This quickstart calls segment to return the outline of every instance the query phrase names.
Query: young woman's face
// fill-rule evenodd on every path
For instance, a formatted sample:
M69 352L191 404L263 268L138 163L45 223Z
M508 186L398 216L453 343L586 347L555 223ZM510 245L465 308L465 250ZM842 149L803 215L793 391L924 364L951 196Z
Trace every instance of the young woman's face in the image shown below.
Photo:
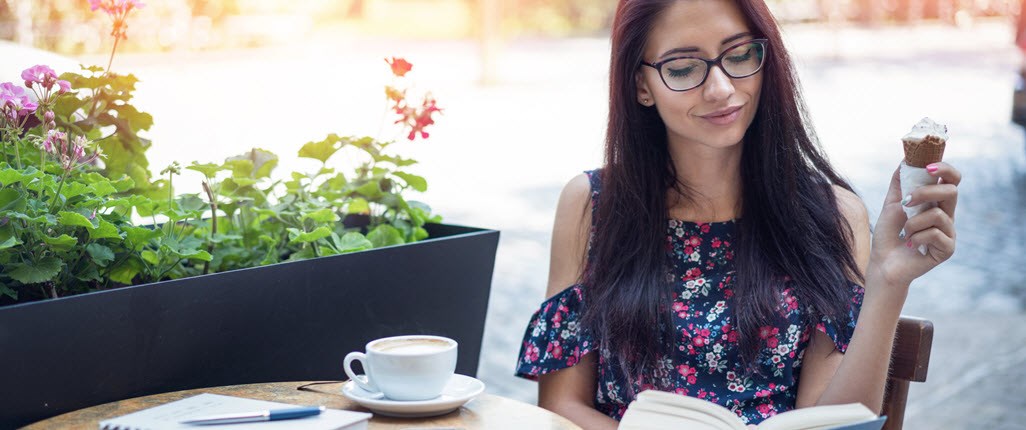
M636 76L638 89L638 102L647 106L655 106L667 128L671 144L695 144L718 148L725 148L736 145L741 141L756 112L762 83L762 71L744 78L732 78L726 75L721 67L710 67L705 82L696 88L681 92L673 91L666 86L655 67L642 66ZM656 19L647 40L642 60L652 65L669 58L688 56L713 60L730 47L755 38L734 0L677 0ZM678 67L672 73L676 76L696 71ZM731 61L729 54L722 62Z

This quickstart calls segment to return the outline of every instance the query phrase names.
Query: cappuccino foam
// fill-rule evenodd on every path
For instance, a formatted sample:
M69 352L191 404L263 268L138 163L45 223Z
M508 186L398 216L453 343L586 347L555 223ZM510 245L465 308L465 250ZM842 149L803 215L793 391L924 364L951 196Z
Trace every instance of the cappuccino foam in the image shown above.
M449 349L452 345L451 343L443 340L433 339L400 339L380 343L373 346L374 350L381 352L393 354L425 354L439 352Z

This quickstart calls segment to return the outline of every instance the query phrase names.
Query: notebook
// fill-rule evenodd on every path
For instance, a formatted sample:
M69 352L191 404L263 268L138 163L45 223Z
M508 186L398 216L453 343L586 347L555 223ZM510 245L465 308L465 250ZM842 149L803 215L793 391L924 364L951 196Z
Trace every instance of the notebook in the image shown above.
M284 430L288 429L307 430L365 430L372 414L352 411L328 409L316 416L296 419L249 423L214 425L195 425L179 424L180 421L202 416L294 407L297 405L205 393L100 422L99 426L100 430L179 430L183 429L202 430Z

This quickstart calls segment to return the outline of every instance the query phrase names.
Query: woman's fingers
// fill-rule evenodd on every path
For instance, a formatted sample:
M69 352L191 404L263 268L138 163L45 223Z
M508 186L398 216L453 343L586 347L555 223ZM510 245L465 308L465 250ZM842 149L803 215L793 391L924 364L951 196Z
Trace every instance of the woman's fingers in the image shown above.
M950 238L955 238L956 233L953 221L947 213L939 208L935 207L927 210L907 220L904 225L904 230L907 235L913 235L918 232L933 228L937 229Z
M960 184L962 177L961 173L951 165L943 162L937 162L927 166L927 169L931 176L939 178L942 183L952 184L956 186Z
M905 205L910 207L915 206L925 203L936 203L940 209L947 213L953 220L957 202L958 192L957 185L946 183L931 185L925 185L917 188L908 195L912 198Z
M955 248L955 239L949 236L937 228L931 228L918 232L907 237L907 248L915 249L922 245L926 245L928 250L928 255L938 263L945 261L953 255Z

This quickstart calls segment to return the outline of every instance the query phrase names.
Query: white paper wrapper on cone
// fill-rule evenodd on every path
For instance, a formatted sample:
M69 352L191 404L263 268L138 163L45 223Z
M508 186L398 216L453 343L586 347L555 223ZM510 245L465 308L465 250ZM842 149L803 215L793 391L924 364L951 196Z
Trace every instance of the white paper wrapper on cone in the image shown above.
M912 191L921 186L937 183L937 179L931 176L925 168L912 167L903 161L900 166L899 175L901 193L903 198L909 195ZM911 207L903 206L903 210L909 219L936 205L932 203L924 203ZM927 249L925 245L919 245L918 250L922 255L926 255Z

